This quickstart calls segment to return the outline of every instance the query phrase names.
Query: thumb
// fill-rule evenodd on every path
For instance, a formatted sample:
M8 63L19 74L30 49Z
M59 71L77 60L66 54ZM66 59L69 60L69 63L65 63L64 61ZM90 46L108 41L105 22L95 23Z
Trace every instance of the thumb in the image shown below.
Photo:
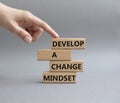
M32 37L26 30L21 27L16 23L15 22L12 26L12 28L11 28L14 33L16 34L27 43L31 43L32 41Z

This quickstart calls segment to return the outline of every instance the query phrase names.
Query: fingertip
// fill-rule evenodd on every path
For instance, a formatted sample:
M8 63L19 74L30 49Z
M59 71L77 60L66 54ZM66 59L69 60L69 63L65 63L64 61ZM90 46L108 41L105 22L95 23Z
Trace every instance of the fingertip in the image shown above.
M55 34L55 38L59 38L60 37L56 32Z
M57 35L56 34L56 38L59 38L61 36Z

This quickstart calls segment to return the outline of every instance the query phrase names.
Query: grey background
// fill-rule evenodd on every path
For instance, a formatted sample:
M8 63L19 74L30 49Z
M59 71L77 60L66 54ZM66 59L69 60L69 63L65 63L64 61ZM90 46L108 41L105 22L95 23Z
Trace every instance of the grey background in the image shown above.
M17 8L28 10L32 12L35 15L46 21L48 24L52 26L61 37L85 37L87 41L87 46L86 50L80 50L72 52L72 60L84 60L84 72L77 74L77 84L45 84L39 83L42 79L42 72L49 70L48 66L48 62L43 61L39 62L36 60L37 54L37 49L49 49L51 46L51 38L48 34L44 32L41 38L36 42L29 45L25 43L13 34L5 30L0 28L0 103L62 103L120 103L120 50L120 0L23 0L0 0L0 2L4 3L7 5Z

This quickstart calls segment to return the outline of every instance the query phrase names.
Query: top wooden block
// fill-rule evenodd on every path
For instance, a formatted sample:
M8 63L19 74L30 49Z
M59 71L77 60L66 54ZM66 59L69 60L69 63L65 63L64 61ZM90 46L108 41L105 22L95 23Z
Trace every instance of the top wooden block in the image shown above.
M72 49L85 49L86 42L85 38L53 38L52 41L52 49L69 49L67 50Z

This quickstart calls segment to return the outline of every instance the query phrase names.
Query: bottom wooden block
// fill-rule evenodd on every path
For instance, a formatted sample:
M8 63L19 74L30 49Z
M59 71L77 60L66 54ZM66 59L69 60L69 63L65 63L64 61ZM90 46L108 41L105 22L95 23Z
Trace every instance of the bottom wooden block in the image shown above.
M74 72L43 72L43 83L76 83L76 73Z

